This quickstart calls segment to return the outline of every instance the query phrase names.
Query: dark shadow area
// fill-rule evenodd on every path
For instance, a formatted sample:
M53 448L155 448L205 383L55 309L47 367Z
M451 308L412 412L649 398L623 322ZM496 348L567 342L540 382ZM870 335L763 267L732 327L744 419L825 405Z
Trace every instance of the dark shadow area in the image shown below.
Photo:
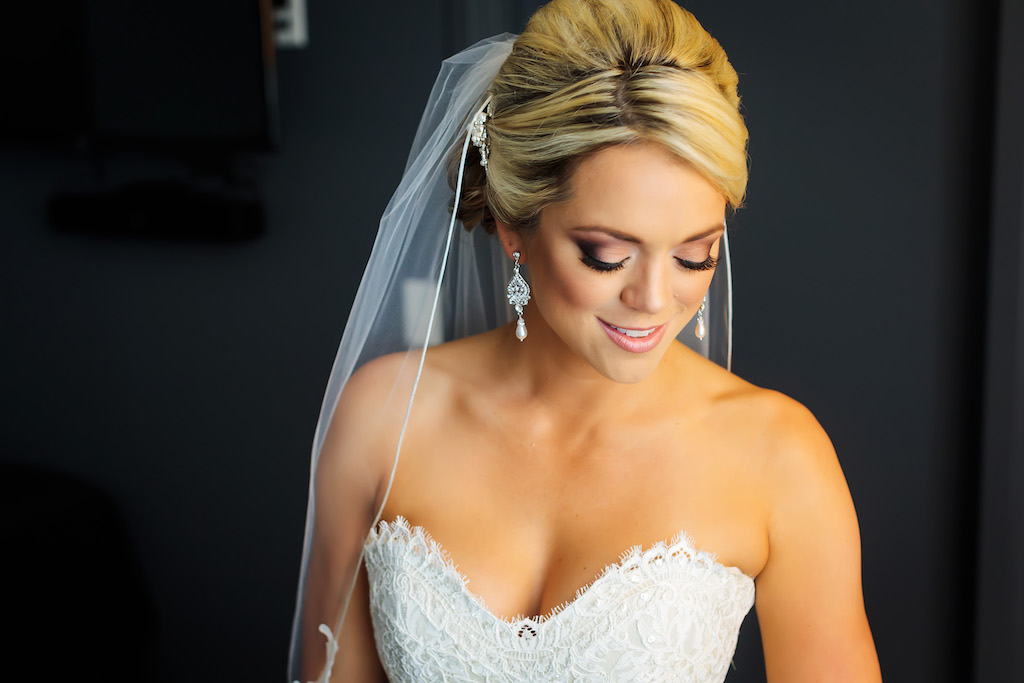
M265 212L258 188L253 184L224 172L201 180L153 179L130 182L111 189L58 192L49 199L47 209L50 226L61 232L117 238L219 243L230 244L259 238L265 231Z
M156 614L144 574L124 520L113 498L89 483L45 469L3 461L0 465L0 542L6 556L3 589L5 632L5 678L12 680L71 680L150 681L155 670Z
M1024 669L1024 653L1019 645L1024 639L1024 586L1019 579L1024 572L1024 547L1019 541L1024 535L1024 400L1024 130L1019 123L1024 119L1024 47L1019 38L1024 28L1024 3L1003 2L999 13L998 65L992 75L996 82L990 192L990 232L986 305L984 389L984 429L980 452L978 531L973 599L974 652L973 681L1016 680Z

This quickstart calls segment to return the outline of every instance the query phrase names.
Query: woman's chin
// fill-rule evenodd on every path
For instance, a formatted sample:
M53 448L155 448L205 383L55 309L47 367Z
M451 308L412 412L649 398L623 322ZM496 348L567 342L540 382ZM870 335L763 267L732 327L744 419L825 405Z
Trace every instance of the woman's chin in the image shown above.
M657 340L653 346L646 347L632 339L626 340L615 339L598 321L593 337L578 334L579 329L586 324L566 326L575 334L554 331L551 340L558 339L563 349L570 352L603 377L619 384L634 384L641 383L654 374L664 357L671 347L678 332L675 325L669 324L657 330Z
M645 353L622 357L622 352L617 349L608 354L602 354L601 358L591 363L595 370L606 378L620 384L636 384L644 381L654 374L665 354L666 348L659 347Z

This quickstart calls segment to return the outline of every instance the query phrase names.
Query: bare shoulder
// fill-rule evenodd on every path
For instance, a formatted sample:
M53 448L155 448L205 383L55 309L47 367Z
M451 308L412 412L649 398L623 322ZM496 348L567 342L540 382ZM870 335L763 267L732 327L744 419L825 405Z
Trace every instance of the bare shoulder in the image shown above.
M396 436L406 401L400 400L404 395L407 399L415 377L407 353L395 353L382 356L365 363L350 376L342 389L332 413L320 456L318 478L323 479L333 473L340 477L365 476L368 488L376 488L376 481L387 468L389 452ZM357 466L361 470L357 473L352 470ZM360 457L348 457L357 452Z
M402 353L393 353L370 360L354 371L343 387L332 418L332 424L351 422L366 425L378 423L382 417L381 411L384 406L395 401L391 396L403 388L412 386L413 379L410 374L408 354Z
M863 607L860 568L860 535L852 499L832 442L813 414L799 402L779 392L760 388L709 364L696 366L708 393L709 417L718 434L723 434L734 457L742 459L742 476L747 476L763 506L768 546L767 562L757 576L757 607L769 681L879 681L877 659Z
M785 544L784 539L808 534L810 525L830 527L839 532L835 538L851 549L859 545L859 534L851 496L835 449L828 435L811 411L799 402L781 392L757 386L701 358L694 368L697 382L704 388L708 415L706 428L718 435L723 445L720 457L732 460L731 470L742 473L748 492L759 501L770 553L777 558Z
M838 461L832 442L814 415L801 403L778 391L757 386L702 358L698 378L707 392L707 403L711 411L709 419L715 422L719 433L728 435L734 446L763 477L761 486L789 488L797 479L806 484L806 478L822 477L832 481L838 469Z
M812 412L799 402L781 392L752 386L739 400L744 415L743 432L757 440L762 479L761 488L772 515L768 526L777 525L783 513L797 511L830 514L852 514L849 492L832 441Z
M424 373L430 375L428 379L433 382L442 381L446 386L437 388L457 389L469 386L488 386L493 380L494 370L491 366L503 329L497 329L458 339L430 348L426 358Z
M751 389L743 395L742 399L749 429L757 430L761 436L765 461L769 471L785 479L802 472L807 475L819 473L838 465L835 449L827 434L811 411L798 401L780 392L751 385Z
M362 447L378 450L392 446L404 422L412 393L430 397L430 401L417 401L409 428L415 431L418 424L435 422L451 402L446 399L465 389L468 383L481 381L480 363L476 361L488 344L485 334L449 342L428 348L424 354L418 348L407 352L391 353L366 362L352 374L341 393L331 423L331 431L346 431L350 438L360 441Z
M348 380L339 398L334 421L359 418L359 424L396 426L393 421L403 417L413 391L430 393L432 405L440 398L436 393L457 380L458 370L466 365L470 355L467 351L474 346L468 338L449 342L428 348L425 354L419 349L388 354L368 361L356 370Z

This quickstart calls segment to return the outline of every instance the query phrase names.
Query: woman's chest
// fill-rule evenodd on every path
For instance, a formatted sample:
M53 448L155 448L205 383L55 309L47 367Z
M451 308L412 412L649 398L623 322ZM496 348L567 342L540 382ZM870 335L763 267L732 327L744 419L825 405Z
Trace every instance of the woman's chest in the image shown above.
M449 429L446 438L412 439L405 448L382 519L393 520L400 515L425 528L447 549L475 592L499 615L541 615L566 602L632 546L650 547L684 532L726 566L736 566L747 575L757 575L767 558L767 545L762 509L753 486L738 467L706 447L681 443L676 439L585 439L557 447L528 440L511 446L478 431Z
M618 561L605 567L595 582L579 590L573 598L543 617L503 617L493 612L489 603L472 590L450 554L423 529L400 518L391 523L381 523L365 544L371 595L371 610L380 657L392 680L669 680L718 681L723 679L736 642L738 628L753 602L753 581L735 568L726 568L695 548L685 535L645 548L631 548Z

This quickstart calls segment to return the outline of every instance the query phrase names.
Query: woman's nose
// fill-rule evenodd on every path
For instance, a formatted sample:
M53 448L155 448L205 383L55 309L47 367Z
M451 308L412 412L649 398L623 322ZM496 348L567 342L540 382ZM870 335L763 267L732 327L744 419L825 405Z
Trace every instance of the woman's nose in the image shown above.
M632 309L653 315L662 312L672 299L670 273L665 265L656 263L647 263L642 267L635 270L633 276L622 291L621 300Z

